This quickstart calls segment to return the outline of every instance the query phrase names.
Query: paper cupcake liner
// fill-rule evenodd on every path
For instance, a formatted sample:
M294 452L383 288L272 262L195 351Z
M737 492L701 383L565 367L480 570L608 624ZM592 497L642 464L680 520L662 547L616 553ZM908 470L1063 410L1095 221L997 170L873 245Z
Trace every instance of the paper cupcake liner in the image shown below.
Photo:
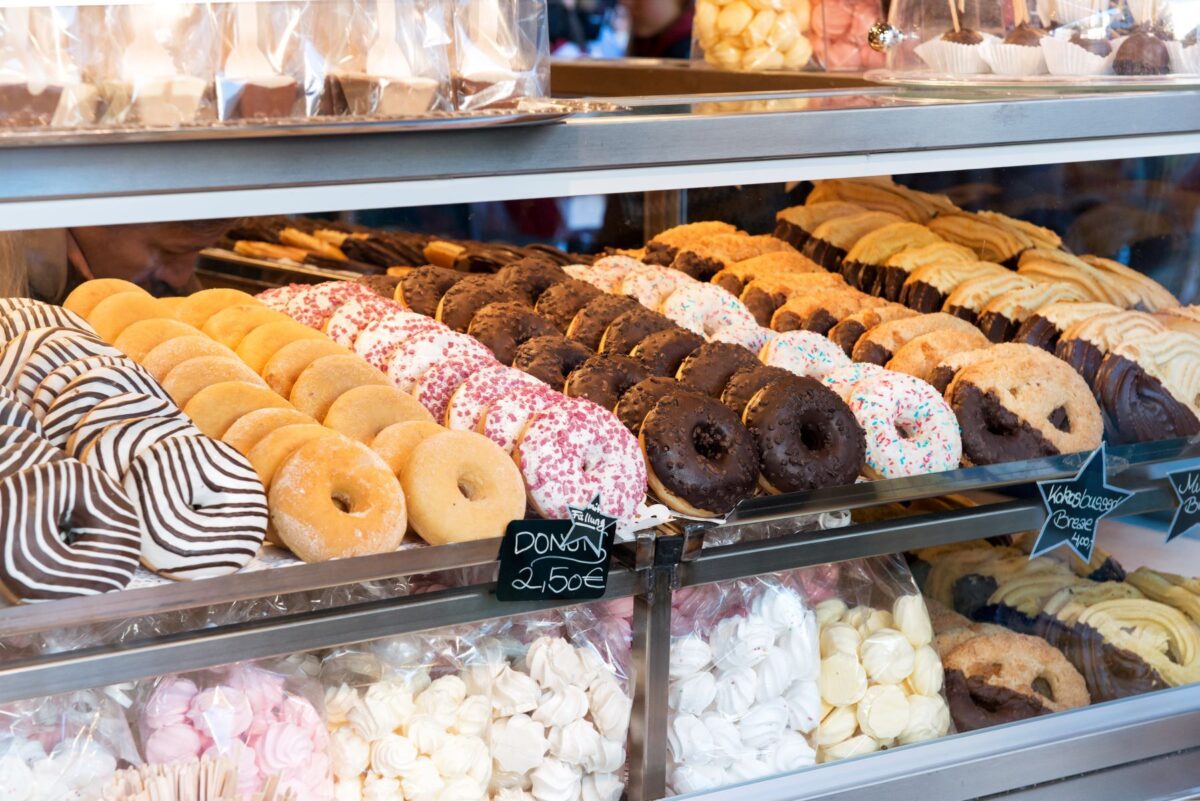
M992 70L982 56L983 48L987 41L979 45L965 45L938 39L925 42L913 49L935 72L958 75L985 74Z
M1002 43L998 40L984 42L982 56L996 74L1012 76L1030 76L1044 74L1048 71L1042 48Z
M1065 39L1060 39L1048 36L1042 39L1041 46L1049 74L1078 76L1110 74L1118 43L1112 42L1112 52L1104 58L1089 52Z
M1176 73L1195 74L1200 74L1200 45L1183 46L1181 42L1176 41L1167 43L1172 71Z

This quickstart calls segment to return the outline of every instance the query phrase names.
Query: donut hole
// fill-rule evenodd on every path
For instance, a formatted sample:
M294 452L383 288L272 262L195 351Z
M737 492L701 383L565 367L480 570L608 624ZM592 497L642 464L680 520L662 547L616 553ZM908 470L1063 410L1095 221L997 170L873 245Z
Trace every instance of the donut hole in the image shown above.
M339 512L347 514L353 513L354 510L353 503L347 495L335 491L331 496L331 501L334 506Z
M1036 693L1052 701L1056 700L1054 695L1052 686L1046 678L1039 676L1034 678L1031 684L1031 689Z
M1049 423L1062 433L1070 433L1071 429L1070 421L1066 410L1064 406L1058 406L1048 416Z
M799 433L800 439L806 449L810 451L820 451L825 449L829 443L829 439L825 430L813 421L803 421L799 427ZM905 436L902 430L900 435Z
M696 425L692 431L691 440L696 453L706 460L711 461L717 461L725 454L728 448L728 442L722 430L716 425L702 422Z

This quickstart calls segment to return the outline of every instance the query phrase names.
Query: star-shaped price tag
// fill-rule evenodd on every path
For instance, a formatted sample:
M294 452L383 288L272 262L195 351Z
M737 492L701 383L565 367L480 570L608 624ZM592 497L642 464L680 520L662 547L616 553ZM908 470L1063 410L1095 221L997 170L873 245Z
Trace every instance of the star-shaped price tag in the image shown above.
M1200 524L1200 468L1169 473L1168 478L1179 501L1179 505L1174 516L1167 538L1167 543L1182 535Z
M586 505L568 507L568 520L519 520L510 522L500 547L496 597L498 601L559 600L592 600L602 597L606 589L617 519L604 513L599 495Z
M1107 484L1105 451L1104 444L1092 453L1075 476L1066 480L1037 482L1047 511L1047 518L1032 549L1031 558L1041 555L1065 544L1085 562L1090 562L1095 541L1096 529L1099 520L1112 513L1134 493Z
M604 513L601 504L601 497L598 493L588 505L582 507L568 506L568 515L571 522L573 532L579 528L591 529L605 535L611 532L615 533L617 518Z

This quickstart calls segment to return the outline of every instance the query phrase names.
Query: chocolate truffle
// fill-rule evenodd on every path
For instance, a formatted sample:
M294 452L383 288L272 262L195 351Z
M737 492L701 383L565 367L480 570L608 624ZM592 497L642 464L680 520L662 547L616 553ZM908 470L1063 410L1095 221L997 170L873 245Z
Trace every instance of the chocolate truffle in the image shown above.
M1046 35L1044 31L1038 28L1025 24L1021 24L1015 28L1007 35L1003 41L1006 44L1030 47L1038 47L1042 38Z
M951 30L942 35L941 40L964 45L977 45L983 43L983 36L976 31L965 28L957 31Z
M1170 60L1167 48L1161 39L1151 33L1139 32L1133 34L1124 40L1117 51L1113 64L1113 70L1117 75L1136 76L1163 75L1170 71Z

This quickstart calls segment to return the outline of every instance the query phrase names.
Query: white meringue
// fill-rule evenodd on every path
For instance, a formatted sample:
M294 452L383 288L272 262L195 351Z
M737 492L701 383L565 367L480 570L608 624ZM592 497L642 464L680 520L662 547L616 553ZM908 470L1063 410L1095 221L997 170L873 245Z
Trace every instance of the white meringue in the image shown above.
M819 757L821 761L825 762L838 760L855 756L859 756L878 751L880 746L876 740L868 735L858 735L831 746L822 748Z
M494 680L506 665L502 663L481 662L469 665L463 668L460 675L469 696L477 695L486 696L490 694Z
M465 698L467 694L465 682L456 674L448 674L433 681L421 694L434 693L445 695L456 705L461 703Z
M367 769L370 758L370 745L353 727L343 727L331 733L327 747L333 773L336 778L343 779L357 778Z
M829 747L852 737L857 728L856 710L854 706L835 707L824 717L818 726L813 741L819 746Z
M499 771L522 774L531 770L541 762L547 751L548 744L542 724L531 719L528 715L520 714L494 722L491 731L491 743L492 755Z
M414 714L432 716L445 730L456 723L458 706L465 697L465 684L456 677L444 677L435 681L416 697ZM458 684L443 685L440 690L437 684L446 678L454 678ZM454 691L462 688L461 697Z
M832 598L818 604L814 609L814 613L819 627L823 628L831 623L840 621L847 612L848 608L845 602L837 598Z
M806 734L815 729L821 717L821 701L819 688L815 681L796 681L785 692L783 698L789 713L789 725L792 729Z
M405 771L401 776L401 787L406 801L436 801L444 786L444 782L436 766L429 757L420 757L411 768Z
M736 761L726 770L726 780L730 783L746 782L756 780L768 776L773 772L770 765L761 759L757 758L751 753Z
M430 715L416 714L408 720L405 730L405 734L422 755L432 755L442 748L449 735L439 721Z
M32 798L36 790L32 771L23 759L13 754L8 754L0 758L0 797L6 801L27 801Z
M717 788L727 783L725 770L720 765L700 764L686 764L675 767L670 774L670 788L673 794L683 794L701 792Z
M372 770L385 777L397 777L414 765L419 756L418 748L405 736L392 734L370 744L370 760Z
M489 789L493 792L505 789L523 790L528 791L531 785L529 778L525 773L506 772L501 770L493 769L492 778L489 784Z
M362 801L394 801L401 796L401 783L395 778L384 777L377 774L368 774L362 786Z
M469 776L482 785L486 786L490 777L492 765L492 756L486 743L477 737L454 735L450 735L440 749L432 755L433 762L444 779L461 776Z
M624 741L627 735L632 708L632 700L615 680L608 678L599 678L592 682L588 695L591 718L602 735L608 738Z
M713 759L726 767L740 757L744 751L744 747L739 730L735 724L721 715L713 713L705 714L701 719L708 731L713 743Z
M894 629L885 628L877 631L865 638L860 648L860 654L863 667L871 680L879 683L896 684L907 678L913 672L915 653L913 647L907 638L900 632Z
M375 641L369 644L370 649L389 665L402 666L421 665L427 663L426 650L420 638L412 635L405 635Z
M738 616L721 621L711 632L710 641L714 655L714 662L720 670L725 670L741 667L754 667L764 659L775 638L774 630L756 614L748 617Z
M950 724L950 717L947 705L940 695L927 696L921 695L913 695L908 698L909 706L909 717L907 725L898 738L899 744L908 744L936 738L942 736L948 732Z
M862 641L862 637L856 628L844 623L835 623L827 626L820 632L820 654L822 658L826 658L836 653L842 653L857 656Z
M363 785L361 777L356 775L350 778L337 780L334 784L333 797L333 801L361 801L362 797Z
M908 698L900 687L894 684L880 684L871 686L857 705L856 715L860 730L864 733L880 741L889 740L899 736L907 725L910 715Z
M492 795L491 801L534 801L534 797L523 789L508 787L499 790Z
M413 695L403 683L386 680L382 680L372 685L364 694L363 703L368 705L383 704L389 707L398 723L396 729L414 713L414 704Z
M347 684L343 683L336 687L327 687L325 694L325 707L327 723L332 727L345 725L349 722L348 717L351 710L359 704L359 692Z
M485 787L480 785L476 780L468 776L461 776L447 780L438 796L438 801L487 801L487 793Z
M789 630L783 634L779 641L779 645L788 655L792 661L791 666L793 676L798 679L815 681L818 677L820 656L818 631L815 620L812 616L808 616L802 625Z
M675 681L703 670L712 662L713 654L709 645L695 633L687 636L675 639L671 642L669 675Z
M579 768L557 759L547 758L531 773L531 793L537 801L573 801L580 796L582 773Z
M449 729L454 733L470 736L482 736L486 730L492 719L492 704L490 699L483 695L471 695L466 697L457 708L455 722Z
M822 699L834 706L844 706L857 703L866 691L868 684L867 673L855 655L838 652L822 660L818 684Z
M756 699L760 702L766 702L781 696L793 680L793 674L790 657L782 648L774 647L768 650L766 658L754 668L757 679Z
M600 744L600 748L595 752L585 768L593 773L614 773L620 771L626 763L626 753L624 743L624 738L617 740L602 738Z
M892 613L895 623L895 627L900 630L914 647L918 647L930 644L933 638L932 626L924 599L920 594L900 595L895 601Z
M365 700L348 712L348 719L350 727L368 741L379 739L393 732L400 727L402 722L397 716L394 709L387 703L377 702L368 704Z
M668 693L668 701L670 708L682 713L698 715L704 711L713 703L716 693L716 679L710 672L696 673L674 682L670 685Z
M929 696L937 695L942 688L944 677L943 665L936 651L929 645L922 645L915 650L913 671L908 678L907 683L917 694Z
M492 684L491 693L493 708L497 717L506 717L525 712L532 712L538 705L541 693L537 682L531 677L506 665L496 676Z
M679 763L707 763L713 758L714 744L708 729L700 719L693 715L682 714L676 716L670 723L668 731L668 748L674 760Z
M588 774L583 777L581 787L581 795L582 801L618 801L622 794L625 785L620 779L609 773L598 773L596 774Z
M816 761L816 752L801 734L791 731L785 731L777 742L766 753L767 760L774 773L784 773L789 772L813 765Z
M576 651L580 659L582 670L579 686L590 689L598 682L607 681L613 681L613 670L593 647L578 647Z
M777 634L781 634L787 630L802 625L804 620L810 613L800 596L793 590L781 587L770 587L753 600L751 607L752 613L760 617L773 628Z
M752 749L764 749L777 739L788 725L788 711L786 705L779 700L754 705L737 723L743 743Z
M564 726L583 717L588 712L588 699L583 689L567 684L551 690L533 713L531 717L549 727Z
M736 719L744 715L753 703L756 695L757 685L757 676L751 668L742 668L724 672L717 678L715 699L717 710L722 714L730 718Z
M565 639L557 637L541 637L531 644L525 656L525 662L529 675L545 688L549 689L560 688L567 685L580 685L584 675L584 666L575 648Z
M584 766L589 762L600 749L602 738L594 726L587 720L579 719L565 726L551 728L547 737L551 754L567 763Z

